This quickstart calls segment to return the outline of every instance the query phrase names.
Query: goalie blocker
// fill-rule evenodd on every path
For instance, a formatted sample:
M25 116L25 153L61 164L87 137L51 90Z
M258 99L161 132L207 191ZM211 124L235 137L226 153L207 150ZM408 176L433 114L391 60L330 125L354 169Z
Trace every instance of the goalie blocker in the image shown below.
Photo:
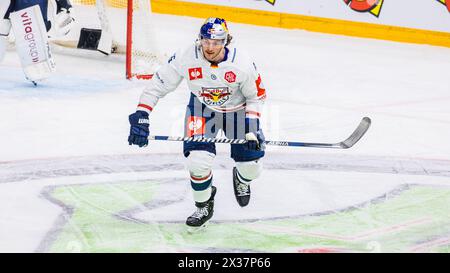
M10 14L11 23L16 39L16 47L26 78L34 83L37 81L43 80L49 77L55 69L55 64L51 52L48 40L47 31L41 11L38 5L35 5Z
M95 50L107 55L111 54L114 50L112 46L112 37L110 33L97 29L82 28L80 32L80 36L77 48L82 49L91 50Z

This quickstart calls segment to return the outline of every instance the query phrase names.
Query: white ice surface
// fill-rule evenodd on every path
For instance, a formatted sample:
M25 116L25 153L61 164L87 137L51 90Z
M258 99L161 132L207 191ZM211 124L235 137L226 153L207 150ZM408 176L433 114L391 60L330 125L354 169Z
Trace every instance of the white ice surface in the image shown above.
M348 136L363 116L371 116L373 124L364 138L350 150L337 150L272 147L267 149L266 162L284 164L292 156L332 158L338 160L340 156L395 158L416 162L430 160L450 161L450 48L405 44L314 33L297 30L286 30L229 23L229 27L237 43L253 55L267 89L268 99L263 117L266 139L320 142L337 142ZM124 65L104 59L84 59L56 54L57 71L53 77L36 87L25 81L16 53L9 51L0 66L0 174L11 173L12 166L21 166L22 162L53 162L79 156L95 158L100 155L120 155L181 154L182 143L152 143L145 149L128 146L128 115L134 111L142 88L139 83L124 81ZM449 182L448 177L438 177L380 174L302 170L282 171L268 168L253 188L252 203L244 214L233 199L229 171L217 170L214 183L219 186L215 220L252 218L311 213L323 210L337 209L371 199L404 183L421 183L444 184ZM61 209L39 195L44 186L74 183L95 183L153 177L175 176L188 179L185 171L179 170L172 172L129 172L34 179L3 180L0 184L0 251L34 251L43 237L52 226ZM184 108L190 93L183 83L175 92L162 99L151 116L151 134L181 135ZM196 38L198 28L203 20L184 17L155 15L158 45L167 56L180 47L180 40L188 44ZM182 219L192 211L192 199L188 183L183 187L177 189L177 194L186 196L184 201L165 208L165 213L159 210L139 213L136 217L145 220L152 213L162 220ZM269 206L275 196L283 196L284 189L291 189L283 200L274 207ZM224 156L228 155L228 146L219 144L218 152ZM24 169L16 172L34 176ZM271 153L281 155L271 161Z

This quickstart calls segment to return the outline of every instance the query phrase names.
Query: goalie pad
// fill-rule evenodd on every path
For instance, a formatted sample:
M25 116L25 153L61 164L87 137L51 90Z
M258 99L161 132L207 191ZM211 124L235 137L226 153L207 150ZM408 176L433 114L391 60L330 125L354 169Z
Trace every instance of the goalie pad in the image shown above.
M11 24L9 19L8 12L10 8L10 4L11 4L10 0L4 0L0 1L0 36L8 36L11 28Z
M11 28L11 23L9 19L0 19L0 36L8 36Z
M44 20L38 5L30 7L10 14L12 26L16 39L16 49L21 61L24 72L27 79L34 82L48 78L54 70L55 66L48 41L46 26L44 24Z
M0 63L2 62L5 55L6 49L6 42L4 37L0 35Z

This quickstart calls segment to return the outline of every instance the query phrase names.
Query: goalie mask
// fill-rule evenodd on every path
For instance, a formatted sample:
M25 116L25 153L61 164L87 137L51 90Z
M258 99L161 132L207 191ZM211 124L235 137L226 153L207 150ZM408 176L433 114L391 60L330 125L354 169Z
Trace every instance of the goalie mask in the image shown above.
M228 37L228 33L229 33L227 25L225 19L212 17L207 19L201 27L199 35L199 39L206 39L223 40L223 44L226 45L227 43Z

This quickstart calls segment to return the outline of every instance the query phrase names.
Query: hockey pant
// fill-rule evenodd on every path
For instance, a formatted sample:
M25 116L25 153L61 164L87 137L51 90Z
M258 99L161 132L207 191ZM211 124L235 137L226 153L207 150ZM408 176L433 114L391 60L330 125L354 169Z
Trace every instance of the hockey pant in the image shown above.
M223 131L226 137L232 139L245 139L245 109L234 112L224 113L216 112L208 108L193 95L191 94L185 117L185 136L203 136L208 138L212 138L216 137L219 131ZM206 143L184 142L183 147L184 156L187 158L186 166L190 174L191 185L194 195L195 202L203 202L208 200L211 194L212 176L212 166L216 151L215 143ZM231 144L231 157L235 162L238 173L241 179L249 182L259 177L262 170L262 166L259 159L264 157L265 151L255 151L246 149L244 144Z

